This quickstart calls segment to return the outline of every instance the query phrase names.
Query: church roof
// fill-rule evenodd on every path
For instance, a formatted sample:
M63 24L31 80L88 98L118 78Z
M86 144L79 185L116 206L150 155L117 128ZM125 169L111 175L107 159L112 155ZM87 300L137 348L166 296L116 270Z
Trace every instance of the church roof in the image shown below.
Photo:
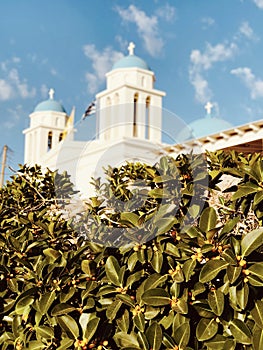
M149 66L147 64L144 60L139 57L135 55L130 55L124 57L118 61L113 65L112 70L120 68L133 68L131 67L139 68L147 70L150 70Z
M43 111L53 111L66 113L66 112L62 104L55 100L48 99L48 100L43 101L41 102L35 107L34 112Z
M233 126L227 121L223 119L218 117L214 117L207 113L206 117L201 118L194 121L190 123L177 134L178 142L182 142L214 134L233 128Z
M129 55L122 58L113 65L112 70L122 68L139 68L147 70L151 70L150 69L147 63L142 59L134 54L134 50L135 46L134 43L131 42L129 45L128 49L129 51Z
M228 122L220 118L210 117L205 117L192 122L189 124L189 128L190 128L194 136L194 137L198 138L204 136L208 136L206 135L212 134L225 130L232 128L232 125Z
M66 113L66 112L62 104L54 99L54 90L52 89L50 89L49 94L50 98L46 100L41 102L35 107L34 112L47 111L52 111Z

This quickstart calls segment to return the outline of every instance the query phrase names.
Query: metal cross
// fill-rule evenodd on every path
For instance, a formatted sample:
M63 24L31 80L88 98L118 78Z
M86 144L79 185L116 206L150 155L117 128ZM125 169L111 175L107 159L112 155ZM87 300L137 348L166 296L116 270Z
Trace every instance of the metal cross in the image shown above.
M52 101L54 98L54 94L55 92L53 88L52 87L49 91L49 97Z
M211 113L211 112L213 105L211 102L207 102L204 108L206 109L208 115L212 114Z
M128 47L129 55L134 55L134 51L135 45L133 42L130 42Z

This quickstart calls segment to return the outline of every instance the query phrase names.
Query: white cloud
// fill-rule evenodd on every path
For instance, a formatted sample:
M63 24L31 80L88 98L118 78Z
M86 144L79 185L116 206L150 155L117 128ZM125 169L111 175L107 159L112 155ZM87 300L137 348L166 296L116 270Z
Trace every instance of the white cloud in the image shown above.
M21 61L22 60L18 57L14 56L12 59L13 62L16 63L20 63Z
M121 48L121 51L127 51L127 48L129 44L127 40L126 40L120 35L116 35L115 38L116 42L118 43L120 48Z
M110 47L107 47L101 52L96 49L95 45L91 44L83 46L84 55L92 61L93 72L86 73L86 79L88 83L88 89L90 93L96 93L100 85L105 79L105 74L111 69L113 64L118 60L123 57L123 54L119 52L114 50Z
M17 106L11 109L7 109L8 115L8 120L7 120L2 124L4 128L9 129L11 129L17 126L18 121L19 121L22 114L23 114L22 109L22 105L17 105Z
M176 17L176 11L175 7L174 7L167 3L163 6L158 8L156 11L156 15L160 18L161 18L168 22L172 22Z
M24 99L34 97L36 93L36 89L34 88L30 89L26 80L27 79L21 80L19 76L18 70L15 68L7 69L11 62L8 61L4 62L0 62L0 68L4 74L4 78L0 79L0 100L4 101L5 100L9 100L17 96ZM17 58L11 60L17 63L21 61Z
M141 37L144 43L146 51L152 56L156 56L160 54L162 50L164 44L159 32L158 23L158 19L156 15L151 16L147 16L145 12L139 9L135 5L131 5L126 9L118 7L116 9L118 13L121 17L124 22L128 22L133 23L136 25L139 36Z
M263 0L253 0L253 1L256 5L258 8L263 9Z
M50 73L54 76L56 76L58 74L56 70L57 69L51 68Z
M200 68L198 69L206 70L210 69L214 63L227 60L233 57L234 55L237 51L237 45L233 43L231 43L227 46L226 44L222 44L220 43L214 46L213 46L208 43L205 50L203 54L198 50L193 50L191 53L190 59L194 66Z
M5 101L5 100L9 100L12 96L13 95L13 91L12 87L6 80L2 79L0 79L0 100Z
M243 21L239 28L239 33L244 36L248 39L256 39L256 37L252 28L246 20L244 23Z
M42 84L40 89L41 95L42 97L46 99L47 98L49 89L48 88L45 84Z
M204 103L211 100L212 96L212 93L208 85L208 83L207 81L200 73L196 72L193 75L190 71L190 81L193 86L195 90L195 97L198 102Z
M204 76L205 72L211 69L216 63L225 61L231 59L235 55L238 50L236 43L224 44L220 43L214 46L208 43L203 53L199 50L192 50L190 57L191 64L189 69L189 73L190 81L193 86L195 90L195 95L197 102L204 103L210 100L212 96L212 92L209 87L208 82Z
M9 79L16 91L18 95L24 99L34 97L36 94L36 90L35 88L29 89L28 85L26 80L21 81L17 69L13 68L9 73L8 78L9 76Z
M203 29L206 29L214 25L215 24L215 20L211 17L205 17L201 19L201 21L203 25Z
M238 77L244 82L246 87L250 90L250 95L252 99L262 98L263 96L263 80L260 79L255 76L252 72L250 68L246 67L241 67L231 70L231 74L232 74Z

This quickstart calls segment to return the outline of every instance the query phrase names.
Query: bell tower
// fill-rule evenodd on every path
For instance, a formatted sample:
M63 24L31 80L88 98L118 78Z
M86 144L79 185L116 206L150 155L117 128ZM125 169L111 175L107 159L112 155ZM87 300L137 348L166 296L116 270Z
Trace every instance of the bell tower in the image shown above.
M118 140L124 137L133 138L137 138L157 142L161 142L162 126L162 99L165 94L165 92L154 89L155 76L145 61L134 54L135 45L131 42L128 47L128 55L116 62L113 66L111 71L106 74L106 89L96 95L98 109L97 116L97 132L99 140L108 141L113 141Z
M44 156L59 144L59 142L63 139L67 124L69 118L63 106L58 101L54 100L54 90L50 88L49 95L49 99L43 101L36 106L33 112L29 115L30 121L29 127L22 132L25 134L25 143L24 162L27 164L41 164L41 161Z

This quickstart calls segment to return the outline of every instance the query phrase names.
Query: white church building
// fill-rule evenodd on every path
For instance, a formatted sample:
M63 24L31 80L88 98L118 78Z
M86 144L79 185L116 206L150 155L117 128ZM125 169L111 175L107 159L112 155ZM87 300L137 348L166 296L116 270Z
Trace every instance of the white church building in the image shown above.
M181 152L185 153L193 149L197 151L224 149L235 149L242 152L262 152L263 126L263 120L236 127L221 119L212 116L210 103L206 104L207 116L186 125L177 119L171 119L172 124L171 131L176 130L172 138L172 145L168 145L164 139L163 126L164 111L162 101L166 93L154 88L155 75L144 60L134 54L135 45L131 42L128 48L128 55L117 61L106 75L106 89L96 94L96 112L92 118L96 118L96 136L90 140L76 140L76 123L74 126L74 107L69 115L61 103L54 99L54 89L50 90L48 99L39 103L30 115L30 126L23 131L25 138L25 151L24 160L26 164L37 164L61 172L65 170L69 173L78 190L89 196L93 193L90 183L91 177L103 177L104 172L103 168L109 165L118 166L128 161L138 161L150 164L155 164L164 153L176 155ZM78 125L80 129L85 125L86 119Z

